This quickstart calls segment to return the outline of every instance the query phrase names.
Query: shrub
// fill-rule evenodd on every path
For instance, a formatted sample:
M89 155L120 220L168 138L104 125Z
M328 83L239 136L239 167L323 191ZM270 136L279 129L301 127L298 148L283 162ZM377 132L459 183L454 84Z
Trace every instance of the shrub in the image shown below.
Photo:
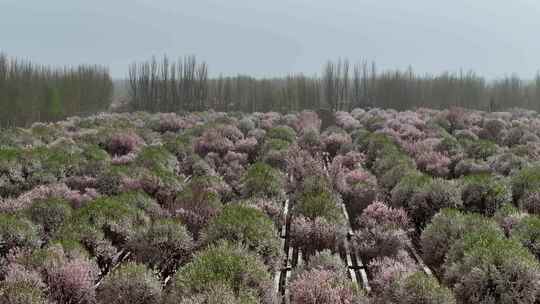
M319 217L326 219L328 222L344 224L344 218L336 196L332 192L321 189L305 189L299 196L292 210L294 214L301 215L311 219ZM311 178L306 181L310 182ZM307 185L304 182L304 187Z
M369 284L377 295L377 299L382 303L391 303L394 298L394 293L399 280L407 277L414 273L417 269L413 260L409 256L406 251L399 251L395 257L384 257L378 258L370 262L368 266L372 274L372 279Z
M517 223L516 223L511 231L511 236L517 240L533 254L538 258L540 258L540 217L536 216L527 216L522 219Z
M197 176L191 180L181 192L177 194L175 201L171 206L167 206L172 213L176 213L184 222L188 228L194 235L198 235L198 231L205 226L209 219L216 215L219 211L222 205L222 200L226 200L230 190L226 184L220 178L213 176Z
M376 257L394 257L402 250L406 250L410 241L409 240L406 231L393 227L376 226L372 227L360 227L354 234L352 238L353 245L359 252L363 258L369 261Z
M272 128L267 131L266 136L267 139L276 139L285 141L291 143L296 139L296 132L291 127L285 126L278 126Z
M330 250L326 249L316 253L310 257L308 263L296 272L300 272L314 269L325 270L330 271L336 273L346 273L346 265L338 254L333 254Z
M421 191L422 187L431 182L431 178L417 171L411 171L411 174L403 177L390 193L392 206L396 208L408 208L408 203L413 195Z
M486 160L490 157L494 155L498 152L498 146L494 142L487 140L479 140L467 142L465 146L467 154L469 157L477 159Z
M343 226L329 222L326 219L318 217L314 219L309 219L302 216L294 217L291 223L290 232L292 245L301 249L308 258L316 252L321 251L325 249L329 249L336 252L341 243L341 241L345 236L346 232Z
M323 145L321 139L320 133L317 130L313 129L302 130L302 135L298 138L297 142L300 147L305 150L308 151L313 154L320 152L323 150Z
M255 198L247 200L248 204L260 210L268 216L275 223L276 227L280 227L284 223L282 205L281 207L281 202L274 199Z
M245 134L246 134L256 128L255 123L252 119L248 117L243 117L239 122L239 129Z
M502 175L506 176L525 167L527 165L527 161L523 158L512 153L505 153L497 155L490 159L489 165L492 170Z
M97 178L97 188L98 192L104 195L111 196L120 194L121 190L122 175L118 172L109 169L101 173Z
M150 221L149 217L136 205L136 201L132 200L132 196L121 195L119 196L101 198L77 210L73 213L72 220L68 221L55 235L59 238L81 241L89 250L97 255L100 250L104 250L110 253L109 245L120 246L125 246L138 229L142 228L148 225Z
M514 229L516 225L520 223L522 219L528 216L528 214L521 212L511 203L506 203L500 207L494 215L493 218L498 224L504 232L508 238L511 234L512 230Z
M351 217L359 216L363 210L377 198L377 181L375 177L364 170L360 169L356 169L344 174L343 172L343 168L339 168L342 173L338 173L335 182L338 182L337 189L342 195L346 206Z
M525 168L519 171L513 176L511 180L512 190L513 199L516 204L521 204L523 199L530 193L535 192L540 192L540 166L535 165L530 167Z
M128 243L128 247L133 254L138 262L144 263L152 269L158 270L165 276L174 271L178 266L187 262L191 257L191 253L194 247L194 243L192 238L186 227L177 220L173 219L162 219L154 222L146 229L138 233L136 237Z
M240 243L262 256L267 264L273 266L276 264L279 256L280 243L277 238L278 234L273 222L261 211L250 206L239 204L233 204L225 207L222 212L211 221L207 227L205 236L207 242L215 242L222 239Z
M317 113L312 111L303 111L298 114L298 124L296 128L298 132L301 132L307 130L314 130L319 131L321 128L322 122Z
M242 192L245 197L259 196L268 198L275 197L283 196L283 178L279 171L269 165L259 162L250 166L247 171L241 179L242 187Z
M30 217L33 222L39 224L43 229L46 236L51 236L66 220L70 218L72 212L72 208L68 202L61 199L52 198L52 199L34 202L28 211Z
M157 122L151 127L155 130L162 133L169 132L177 132L190 126L190 123L177 115L176 113L160 113Z
M297 188L301 186L301 184L306 178L310 177L319 176L321 177L325 175L325 171L323 167L323 163L322 159L315 157L305 150L302 150L298 145L294 145L289 148L285 159L286 165L286 169L292 181L289 185L293 190L298 190Z
M423 258L426 263L437 270L441 267L449 250L456 241L461 239L466 232L473 229L478 229L498 231L498 233L502 233L495 223L477 214L466 214L454 209L444 209L434 216L432 220L422 232L420 241L423 254Z
M276 168L285 169L286 167L286 163L285 159L286 159L287 150L291 144L286 141L278 139L268 139L264 144L261 150L261 161L262 161Z
M108 304L157 304L161 303L161 283L158 278L154 275L150 269L143 265L130 262L117 269L107 276L97 290L97 298L99 303Z
M511 191L504 180L501 179L490 174L469 175L462 179L463 186L461 192L464 207L467 210L474 212L478 212L487 215L493 215L503 204L511 201Z
M212 128L205 131L204 132L201 137L198 138L194 141L193 146L195 152L204 157L207 153L214 152L223 155L228 151L233 149L234 143L228 138L222 135L218 130Z
M414 170L415 170L413 165L406 163L400 163L383 172L378 177L378 185L380 189L385 195L389 195L391 191L401 180L405 176L413 174Z
M534 192L528 192L518 201L518 205L520 209L525 211L526 212L533 214L539 215L540 213L540 192L536 191L532 191Z
M22 266L17 264L12 264L7 267L5 278L0 283L0 302L7 304L48 304L46 293L46 286L38 272L26 269Z
M365 208L362 214L358 219L358 223L359 227L366 228L372 228L377 226L381 226L399 229L407 230L409 223L409 219L406 212L402 208L396 209L389 207L382 202L376 201Z
M210 287L206 290L196 294L182 298L180 303L175 300L169 300L175 302L169 302L165 301L165 304L174 304L178 303L183 304L256 304L261 302L257 298L251 295L245 295L240 298L237 298L234 293L229 287L222 285L217 284Z
M261 300L270 284L270 276L263 262L258 258L256 254L248 252L245 248L233 245L228 242L220 242L200 252L194 257L193 261L181 268L175 276L173 285L167 296L167 303L176 303L184 297L191 295L205 292L211 289L211 287L219 285L227 287L234 292L236 297L240 298L252 296Z
M342 111L339 111L335 113L336 121L336 125L346 130L350 131L360 127L360 122L353 117L350 113Z
M482 137L487 139L496 140L500 138L500 136L499 136L506 127L506 123L503 120L499 119L488 119L483 122L483 128L484 128L481 133Z
M250 159L255 159L258 147L259 147L259 143L255 137L247 137L247 138L237 141L235 144L234 150L238 152L247 154L248 155Z
M49 288L49 296L55 301L59 303L74 303L89 304L94 303L95 297L94 282L96 281L99 269L94 262L82 256L77 256L73 258L67 258L60 248L59 259L53 259L46 262L47 268L47 281Z
M227 138L233 142L236 142L244 138L244 136L241 130L239 130L236 126L231 124L233 122L226 122L229 123L219 128L219 131L223 137Z
M454 168L454 176L458 177L467 175L484 174L489 174L492 170L486 162L474 159L468 158L467 159L463 159L458 162L457 163Z
M455 304L456 300L451 290L446 287L440 285L434 277L428 276L422 272L417 272L399 281L396 293L397 304L415 304L419 303L426 304Z
M335 156L341 149L347 145L352 144L352 140L349 134L342 130L337 130L334 132L331 130L326 130L322 135L322 142L325 148L326 152L328 152L331 156Z
M451 164L451 159L444 153L433 151L427 151L419 154L415 156L416 162L419 169L434 176L441 177L447 177L450 171L449 167Z
M139 149L144 145L144 140L137 135L136 133L132 132L125 132L121 133L114 134L107 140L106 147L105 147L108 153L114 156L121 156L126 155Z
M459 187L452 181L448 181L443 179L438 178L431 180L425 184L413 194L407 204L406 209L417 228L421 228L425 226L435 214L444 208L459 208L463 205L460 195Z
M0 199L0 211L4 212L11 213L27 209L31 207L34 201L42 200L46 200L50 198L63 198L67 197L70 192L69 188L64 184L51 184L45 185L38 186L29 191L23 193L16 198L10 199L9 198L2 201Z
M258 128L256 128L254 129L249 131L247 135L247 136L256 138L259 141L264 141L266 135L266 131L262 129Z
M315 269L299 274L291 283L290 287L291 299L291 303L298 304L310 304L323 303L332 304L355 303L367 303L366 299L356 291L349 280L341 274L337 274L328 270Z
M35 248L39 246L41 242L39 235L39 228L30 221L16 215L4 214L0 214L0 242L5 244L4 250L9 250L16 247L27 248Z
M445 273L444 280L446 284L453 286L457 301L461 303L514 303L518 298L520 303L535 303L540 287L537 282L540 278L540 266L534 256L525 248L515 240L506 239L502 233L491 230L472 230L459 241L453 245L445 263Z

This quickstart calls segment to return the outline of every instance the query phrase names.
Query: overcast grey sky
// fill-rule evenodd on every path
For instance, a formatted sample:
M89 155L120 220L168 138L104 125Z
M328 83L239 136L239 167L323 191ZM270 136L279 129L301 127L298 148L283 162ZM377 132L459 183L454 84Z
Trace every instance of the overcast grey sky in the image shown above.
M0 0L0 50L12 56L28 58L40 63L57 64L101 63L109 66L114 77L125 77L130 62L167 54L172 57L194 54L200 59L208 62L211 74L223 73L228 74L245 73L257 76L275 76L293 72L318 73L326 59L348 56L353 61L362 59L375 60L381 68L405 68L411 64L417 72L437 73L443 71L473 70L491 78L515 72L529 79L540 67L540 1L536 0L324 0L138 0L134 1L120 0Z

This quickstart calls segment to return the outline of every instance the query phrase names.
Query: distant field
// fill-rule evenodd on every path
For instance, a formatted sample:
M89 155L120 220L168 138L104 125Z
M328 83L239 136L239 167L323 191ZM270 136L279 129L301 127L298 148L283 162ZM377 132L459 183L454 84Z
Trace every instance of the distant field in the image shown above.
M537 112L517 109L510 112L481 112L454 107L445 111L422 108L412 111L374 109L345 111L261 112L248 114L207 111L184 114L139 112L120 114L102 113L83 118L75 117L54 123L35 123L29 128L9 128L0 132L0 303L100 303L183 304L194 303L382 303L538 303L540 292L540 117Z

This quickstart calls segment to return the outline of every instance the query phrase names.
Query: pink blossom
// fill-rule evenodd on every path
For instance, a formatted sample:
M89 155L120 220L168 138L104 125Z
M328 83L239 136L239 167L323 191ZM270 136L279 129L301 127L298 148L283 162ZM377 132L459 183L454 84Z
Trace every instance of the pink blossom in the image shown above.
M316 112L310 111L302 111L302 112L298 114L298 118L297 123L294 127L297 132L304 132L307 130L313 130L320 131L321 126L322 122L320 118L318 116Z
M371 204L365 208L361 216L358 220L360 227L367 228L379 226L384 226L395 227L407 230L410 221L407 214L405 210L401 208L396 209L389 207L385 204L379 201L376 201Z
M107 142L107 150L111 155L116 156L120 156L128 154L132 152L137 151L145 144L144 140L137 135L136 133L132 132L126 132L122 133L118 133L111 136Z
M316 269L312 269L312 270L301 273L291 282L290 290L291 294L291 302L297 304L315 304L319 303L332 304L350 304L355 303L362 304L356 298L355 294L349 283L347 278L341 273L336 273L328 270Z
M179 116L175 113L160 113L159 116L158 131L163 133L168 131L173 132L177 132L182 129L190 128L194 125L192 121L186 120Z
M360 122L353 117L350 113L342 111L339 111L335 113L336 123L338 126L346 130L350 131L360 127Z
M371 286L374 292L381 295L387 294L391 294L395 283L417 271L416 263L410 258L407 252L401 251L396 258L385 257L376 259L370 262L368 266L372 273L373 278L370 283Z
M249 155L253 155L256 151L258 144L258 140L254 137L247 137L236 142L234 147L234 151L248 154Z
M86 303L90 304L94 302L95 296L94 283L97 278L99 270L96 264L82 257L79 257L72 260L66 261L59 265L55 265L47 270L48 274L47 281L50 288L50 296L52 298L60 303Z

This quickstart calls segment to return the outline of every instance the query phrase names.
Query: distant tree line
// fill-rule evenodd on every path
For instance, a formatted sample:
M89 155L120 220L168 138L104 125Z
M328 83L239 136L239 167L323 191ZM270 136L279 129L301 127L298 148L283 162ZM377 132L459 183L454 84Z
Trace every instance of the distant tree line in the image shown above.
M155 112L177 112L213 109L221 111L277 111L282 112L325 108L333 110L349 110L355 107L377 107L401 110L417 107L444 108L456 106L493 111L519 107L540 111L540 73L533 80L524 80L514 75L490 81L472 72L446 73L435 75L421 75L414 72L412 68L406 70L378 71L376 64L365 61L353 64L346 59L327 62L323 67L321 75L294 74L279 78L257 78L245 75L209 77L207 64L196 60L196 56L188 56L175 61L165 57L159 60L154 57L147 61L130 64L126 85L127 109ZM109 109L113 92L113 83L106 67L85 65L76 67L55 68L15 59L0 54L0 127L13 126L26 126L36 121L54 121L73 115L85 115ZM122 96L115 96L119 100L123 100Z
M333 110L349 110L355 107L377 107L401 110L417 107L446 108L457 106L492 111L496 111L516 107L540 110L540 74L533 80L523 80L514 75L490 82L472 72L444 73L437 75L418 75L410 68L404 71L378 71L375 63L361 62L353 65L347 60L328 61L323 67L321 76L291 75L281 78L256 78L243 75L228 77L209 78L207 63L198 63L192 55L172 64L167 57L158 62L154 57L149 62L135 63L131 66L129 75L130 85L129 89L132 109L152 111L186 111L212 109L223 111L279 111L283 112L296 110L326 108Z
M209 88L208 71L206 63L197 63L195 56L189 56L172 63L166 56L159 62L154 56L150 61L139 63L133 63L129 69L129 84L130 104L132 110L156 112L189 111L203 110L209 101Z
M0 54L0 127L19 126L26 126L37 121L53 121L62 119L68 116L90 114L107 109L110 104L113 90L112 81L107 68L99 66L92 66L86 65L75 67L54 68L36 64L29 61L10 58L4 54Z

